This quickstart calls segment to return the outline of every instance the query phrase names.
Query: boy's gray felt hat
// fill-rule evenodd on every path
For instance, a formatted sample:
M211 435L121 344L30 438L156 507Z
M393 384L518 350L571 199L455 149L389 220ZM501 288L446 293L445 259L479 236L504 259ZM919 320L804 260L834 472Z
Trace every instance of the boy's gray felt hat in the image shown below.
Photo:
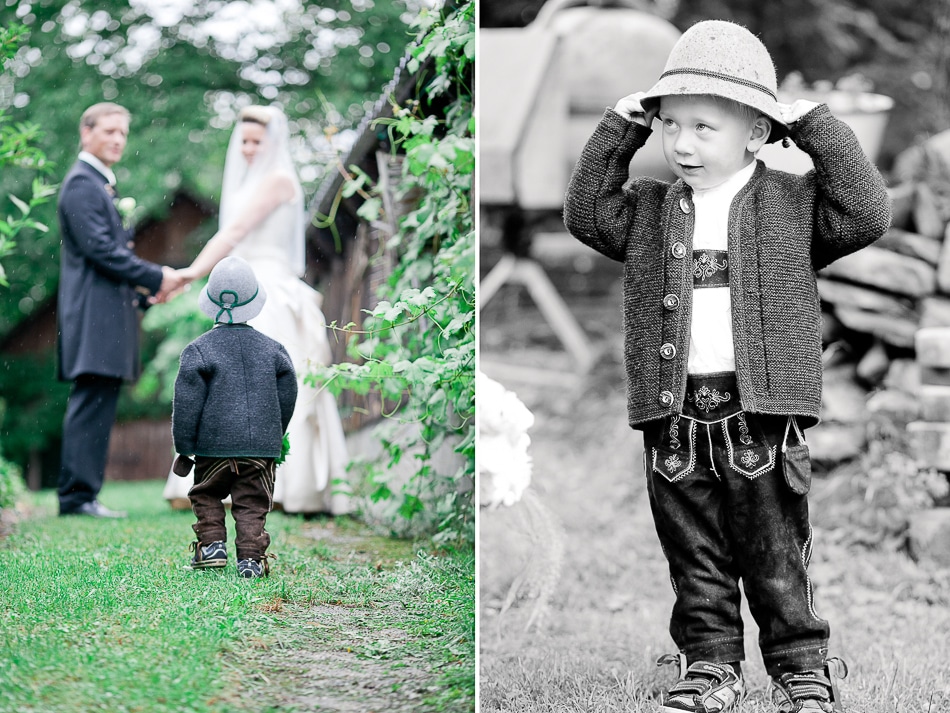
M240 257L228 256L221 260L211 272L207 284L200 293L198 303L201 310L217 323L229 324L245 322L260 314L266 300L266 293L258 282L251 266Z
M647 111L657 106L661 96L703 94L724 97L754 108L772 120L772 128L768 143L780 140L788 135L788 127L783 121L778 105L776 72L768 50L747 28L731 22L715 20L698 22L688 29L674 45L660 79L641 99L641 104Z

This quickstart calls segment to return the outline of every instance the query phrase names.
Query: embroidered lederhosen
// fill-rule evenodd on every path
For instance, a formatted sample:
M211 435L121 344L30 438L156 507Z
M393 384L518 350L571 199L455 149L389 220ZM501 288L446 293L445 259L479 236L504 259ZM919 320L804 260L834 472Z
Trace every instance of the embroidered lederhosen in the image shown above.
M753 615L759 625L761 651L769 676L821 666L827 652L828 626L814 611L812 587L806 571L811 556L812 534L805 495L810 484L810 461L804 438L793 417L743 412L734 371L688 375L681 413L664 418L643 430L650 502L660 542L670 566L670 577L676 597L670 623L670 635L689 661L737 662L745 659L739 583L740 579ZM728 288L728 252L707 249L694 251L694 288ZM707 364L718 364L721 342L716 334L703 343Z
M696 460L697 437L700 423L716 430L727 450L729 467L748 478L756 478L775 469L777 447L762 429L761 420L742 411L734 373L688 377L683 413L669 417L661 422L660 436L652 451L652 468L672 483L693 471Z

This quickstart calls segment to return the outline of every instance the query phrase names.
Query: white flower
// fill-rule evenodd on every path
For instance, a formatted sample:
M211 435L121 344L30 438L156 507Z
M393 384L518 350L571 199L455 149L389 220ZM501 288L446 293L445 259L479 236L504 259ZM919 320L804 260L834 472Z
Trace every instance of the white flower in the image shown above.
M532 471L531 459L528 450L531 442L527 432L534 422L534 416L513 392L479 372L477 376L478 410L478 474L480 485L480 504L484 507L496 508L500 505L510 506L519 501L524 491L530 483Z
M137 205L135 199L129 196L120 198L116 202L116 207L119 213L122 218L123 224L126 228L130 227Z

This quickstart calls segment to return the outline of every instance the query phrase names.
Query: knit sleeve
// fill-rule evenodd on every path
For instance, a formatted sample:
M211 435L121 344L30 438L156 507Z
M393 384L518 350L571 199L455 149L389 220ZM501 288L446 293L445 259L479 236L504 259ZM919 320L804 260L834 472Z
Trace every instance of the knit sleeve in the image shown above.
M816 271L838 259L871 244L885 233L891 222L890 200L883 177L865 154L851 128L833 116L827 106L822 104L805 115L792 127L792 137L797 145L810 155L815 167L810 177L814 178L816 191L814 221L815 227L812 246L812 261Z
M173 404L172 425L172 433L176 452L185 455L192 455L196 453L200 422L207 395L207 383L202 374L202 359L199 349L193 344L189 344L183 351L180 358L180 366L175 385Z
M629 165L633 156L645 143L652 131L646 127L629 121L609 108L588 141L574 169L568 186L564 203L564 221L569 232L583 243L614 260L623 261L626 253L626 245L632 221L637 209L637 193L633 190L625 190L624 185L629 177Z
M281 415L282 433L286 432L295 407L298 389L296 374L291 360L285 348L281 345L278 350L276 358L277 366L276 372L277 380L277 389Z

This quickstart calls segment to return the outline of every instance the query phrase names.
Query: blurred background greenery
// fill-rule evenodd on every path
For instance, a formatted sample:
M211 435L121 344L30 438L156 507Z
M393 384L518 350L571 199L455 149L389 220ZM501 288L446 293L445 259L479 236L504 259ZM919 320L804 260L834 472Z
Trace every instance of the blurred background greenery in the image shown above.
M0 178L0 216L19 215L14 200L27 200L37 176L56 187L77 157L79 117L85 108L102 100L120 103L133 114L125 156L115 167L120 195L135 198L137 225L166 218L176 197L184 193L202 204L206 222L187 236L181 262L186 265L216 228L215 214L227 144L238 110L249 103L278 104L289 117L294 155L308 201L352 144L361 120L373 110L418 30L411 26L423 8L437 5L432 0L326 0L318 4L299 0L277 0L255 3L212 0L10 0L0 5L0 29L4 30L5 50L0 86L0 125L5 131ZM31 453L53 462L69 385L56 381L54 351L50 349L39 354L4 354L0 371L0 439L3 455L25 468ZM0 289L0 344L19 326L42 320L55 300L59 274L60 239L54 195L32 208L29 218L49 230L23 228L2 260L9 286ZM149 381L136 390L124 389L118 419L167 418L170 411L167 395ZM151 363L170 330L194 336L186 314L180 322L143 333L142 363ZM34 160L13 153L28 144Z

